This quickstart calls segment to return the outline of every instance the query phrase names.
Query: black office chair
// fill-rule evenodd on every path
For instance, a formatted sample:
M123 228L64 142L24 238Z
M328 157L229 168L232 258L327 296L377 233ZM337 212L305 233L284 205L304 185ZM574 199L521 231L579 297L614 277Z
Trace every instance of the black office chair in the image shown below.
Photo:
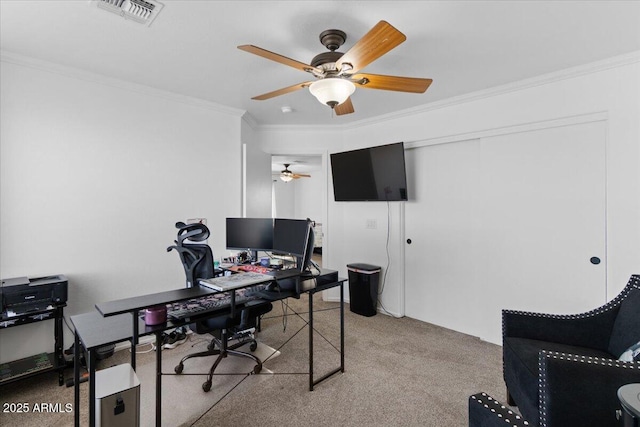
M185 361L191 358L218 355L210 370L207 379L201 386L206 393L211 389L213 373L223 358L232 355L249 358L255 361L254 373L259 373L262 368L262 361L253 354L235 350L250 341L250 350L255 351L257 344L253 332L258 318L272 309L272 304L265 301L248 301L241 310L237 310L234 317L227 314L198 321L189 325L190 329L199 334L208 333L212 335L212 340L208 346L208 350L185 356L175 368L177 374L182 373ZM197 280L211 278L215 276L213 254L210 247L206 244L192 243L205 241L210 235L209 229L203 224L187 224L180 222L175 224L178 229L177 239L175 245L168 247L166 251L177 250L185 271L187 287L199 286ZM228 340L238 339L237 343L228 346ZM184 243L188 238L190 243Z

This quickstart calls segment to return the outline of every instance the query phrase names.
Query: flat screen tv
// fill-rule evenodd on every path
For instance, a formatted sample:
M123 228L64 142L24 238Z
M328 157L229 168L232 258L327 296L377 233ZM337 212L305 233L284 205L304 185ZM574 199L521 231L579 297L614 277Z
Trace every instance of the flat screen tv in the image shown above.
M331 154L331 166L335 201L407 201L406 171L405 166L404 147L403 142Z

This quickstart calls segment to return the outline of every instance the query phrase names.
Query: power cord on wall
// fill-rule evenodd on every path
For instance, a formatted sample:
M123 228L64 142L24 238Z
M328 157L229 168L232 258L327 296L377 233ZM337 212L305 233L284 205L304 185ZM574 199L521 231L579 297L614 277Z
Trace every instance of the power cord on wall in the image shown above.
M377 302L385 313L395 318L400 318L400 316L397 316L387 310L383 303L381 298L386 282L387 274L391 264L391 260L389 248L390 234L390 225L391 221L390 204L387 200L387 225L386 246L387 264L384 271L377 298Z

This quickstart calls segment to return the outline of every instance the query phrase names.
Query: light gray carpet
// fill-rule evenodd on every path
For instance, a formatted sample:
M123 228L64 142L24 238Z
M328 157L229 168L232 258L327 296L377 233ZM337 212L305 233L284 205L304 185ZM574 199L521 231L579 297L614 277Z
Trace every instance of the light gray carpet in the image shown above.
M215 376L211 393L202 392L203 375L163 376L163 425L196 427L252 425L261 426L429 426L467 426L467 397L481 390L500 398L504 393L500 347L460 333L408 318L397 319L379 314L370 318L357 315L345 308L345 373L335 375L308 392L308 376L307 327L297 334L307 318L308 300L304 297L299 300L288 300L292 307L288 311L286 330L283 332L282 305L274 302L274 310L263 319L258 352L264 361L272 351L269 347L280 350L279 356L265 361L263 374L246 375L254 366L249 359L229 357L220 364L220 371L240 374ZM314 361L316 379L340 364L340 359L335 347L339 346L339 314L337 304L318 301L315 305ZM73 403L73 388L58 387L56 374L46 374L8 385L0 389L0 402L57 403ZM138 375L142 384L141 425L154 426L154 353L138 355ZM73 426L73 413L0 413L0 425L33 426ZM206 344L201 336L193 335L187 343L163 353L163 372L172 372L177 361L185 354L201 350ZM201 358L185 365L185 373L206 371L213 359ZM101 363L101 368L127 362L130 354L122 351ZM87 425L87 383L81 385L82 397L82 426ZM292 310L302 313L300 318Z

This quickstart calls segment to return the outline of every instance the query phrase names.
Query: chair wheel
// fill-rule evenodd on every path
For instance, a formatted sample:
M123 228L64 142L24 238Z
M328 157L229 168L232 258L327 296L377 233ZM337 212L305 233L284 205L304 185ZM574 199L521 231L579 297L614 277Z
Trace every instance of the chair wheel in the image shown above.
M257 365L256 364L253 370L254 375L255 374L259 374L260 373L262 369L262 365L260 364Z
M184 366L181 362L180 364L176 365L174 369L175 373L177 374L181 374L183 371Z
M254 341L250 344L249 350L250 348L250 351L254 352L257 348L257 343L258 342Z
M211 389L212 383L211 381L207 381L202 384L202 388L204 392L209 392Z

